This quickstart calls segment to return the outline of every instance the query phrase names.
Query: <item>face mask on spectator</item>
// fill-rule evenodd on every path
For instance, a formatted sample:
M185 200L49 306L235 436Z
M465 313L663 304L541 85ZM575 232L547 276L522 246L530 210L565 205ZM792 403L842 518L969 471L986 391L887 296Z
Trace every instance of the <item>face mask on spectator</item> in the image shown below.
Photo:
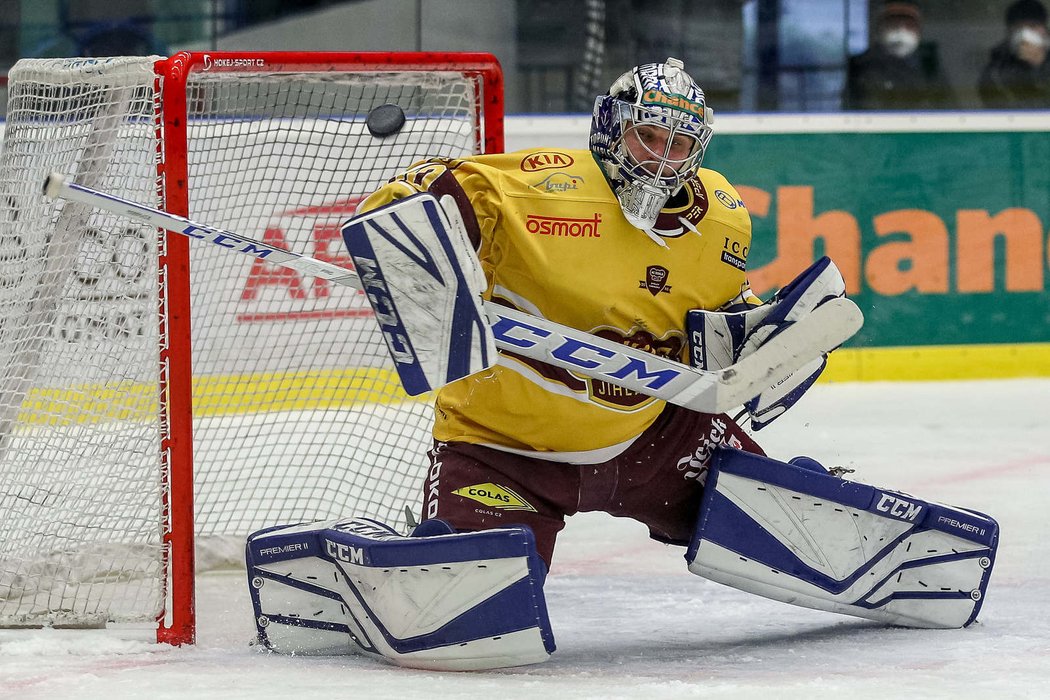
M1012 51L1016 54L1018 53L1022 44L1030 44L1036 47L1046 47L1047 39L1044 35L1034 28L1028 27L1022 27L1013 31L1010 36L1010 43Z
M896 57L903 58L913 53L919 45L919 35L914 31L904 28L890 28L883 32L880 39L882 45L886 52Z

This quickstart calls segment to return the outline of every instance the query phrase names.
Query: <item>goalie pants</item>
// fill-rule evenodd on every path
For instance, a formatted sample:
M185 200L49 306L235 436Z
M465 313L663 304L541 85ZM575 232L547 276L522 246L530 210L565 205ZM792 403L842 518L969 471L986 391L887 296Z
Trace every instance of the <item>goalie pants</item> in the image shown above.
M535 535L538 552L550 569L557 534L563 529L565 517L579 512L602 511L618 517L629 517L646 525L653 540L687 546L694 531L711 452L717 444L726 444L764 456L758 444L728 416L703 414L668 405L658 419L624 452L607 462L583 465L555 462L461 442L435 442L424 490L423 517L440 518L461 532L527 524Z

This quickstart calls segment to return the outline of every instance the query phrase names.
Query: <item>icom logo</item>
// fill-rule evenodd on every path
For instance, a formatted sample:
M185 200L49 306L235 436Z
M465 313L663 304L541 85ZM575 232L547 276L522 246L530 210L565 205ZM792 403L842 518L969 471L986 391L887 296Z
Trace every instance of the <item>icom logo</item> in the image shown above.
M723 250L721 254L721 261L743 271L746 269L746 262L749 250L748 246L724 236Z

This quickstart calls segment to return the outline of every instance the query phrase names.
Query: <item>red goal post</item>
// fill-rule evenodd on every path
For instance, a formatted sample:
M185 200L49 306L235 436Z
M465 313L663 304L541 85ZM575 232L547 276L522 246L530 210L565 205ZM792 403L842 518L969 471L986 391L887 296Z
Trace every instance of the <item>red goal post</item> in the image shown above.
M27 249L43 266L2 289L22 306L0 328L0 359L18 359L0 387L0 507L0 533L19 533L0 544L0 626L95 626L156 619L158 641L181 645L195 640L194 591L195 554L206 540L239 551L246 532L270 525L351 515L395 519L405 505L418 507L418 486L429 444L429 407L400 394L365 303L346 292L250 261L73 205L49 205L39 200L39 182L50 169L103 190L162 204L168 211L343 263L337 227L366 195L399 170L422 158L503 150L503 88L500 67L492 55L471 53L200 52L159 59L81 59L25 61L12 69L10 110L0 180L11 214L0 222L0 234L27 237L51 228ZM401 105L408 118L400 133L377 139L363 127L366 113L383 102Z
M272 53L181 53L157 64L156 70L164 85L162 106L164 157L164 202L166 211L190 217L187 151L188 133L187 83L195 73L220 74L232 78L261 71L280 73L327 72L342 66L361 73L431 72L450 69L469 77L476 85L474 105L474 147L477 152L499 152L503 150L503 95L501 70L491 54L435 53L318 53L284 52ZM171 464L171 492L175 506L170 509L173 557L189 564L171 572L173 613L170 625L158 627L158 640L178 644L193 638L192 614L182 619L180 612L193 610L193 528L185 524L193 522L192 441L179 437L192 435L192 408L189 361L189 276L169 277L169 349L161 364L168 363L166 387L171 428L166 451ZM168 235L165 268L178 270L189 263L188 242L183 236Z

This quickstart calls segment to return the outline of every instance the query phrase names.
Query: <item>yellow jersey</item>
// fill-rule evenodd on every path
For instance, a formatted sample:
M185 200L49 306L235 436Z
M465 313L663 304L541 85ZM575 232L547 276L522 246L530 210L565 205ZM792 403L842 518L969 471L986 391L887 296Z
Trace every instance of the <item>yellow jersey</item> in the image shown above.
M680 361L689 360L683 322L689 309L717 309L736 299L756 303L747 283L746 262L751 239L751 220L738 193L720 173L704 168L668 202L650 233L629 225L601 168L588 150L531 150L505 154L482 155L459 160L438 159L417 164L373 194L359 208L363 212L420 191L455 197L489 282L484 297L543 318ZM437 392L434 437L442 441L463 441L558 461L593 464L613 457L632 443L660 414L664 402L508 352L502 352L498 366L452 383Z

